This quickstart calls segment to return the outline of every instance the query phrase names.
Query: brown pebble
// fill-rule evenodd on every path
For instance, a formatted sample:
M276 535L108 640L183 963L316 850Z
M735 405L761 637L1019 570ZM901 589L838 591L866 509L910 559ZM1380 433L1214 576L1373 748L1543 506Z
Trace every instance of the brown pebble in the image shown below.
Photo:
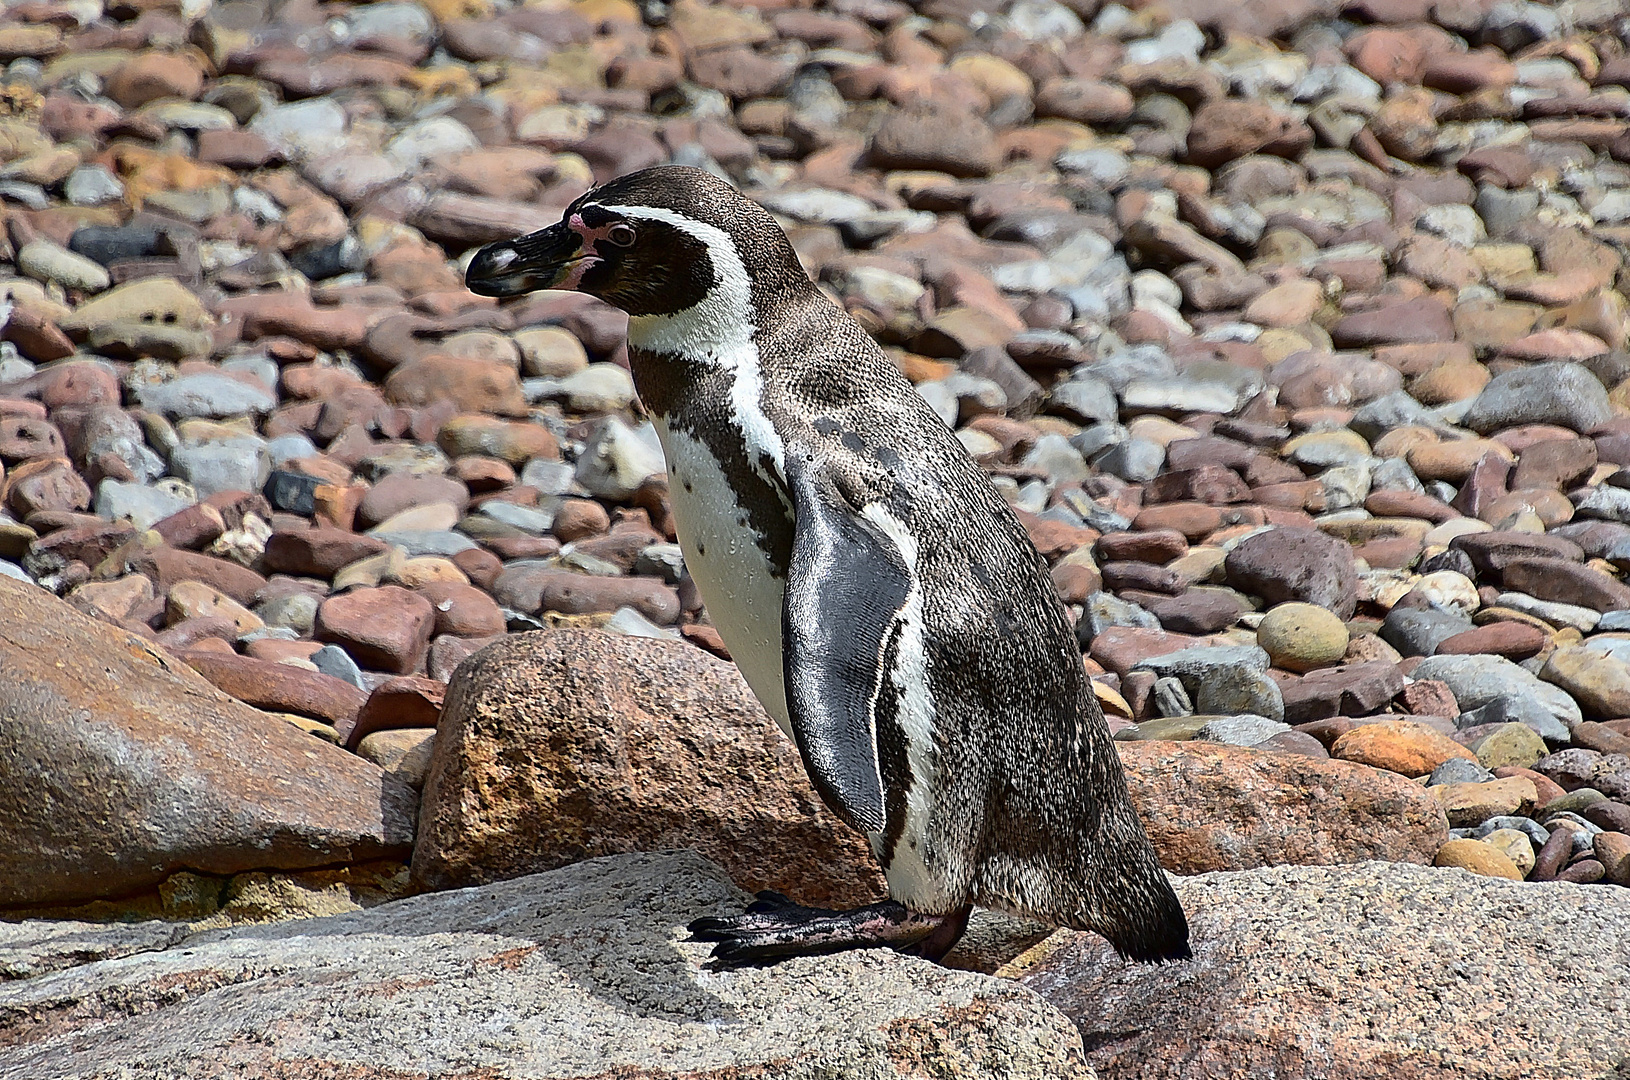
M316 639L342 646L361 666L406 675L422 667L432 632L435 613L430 601L398 586L383 586L376 588L364 588L328 598L319 607L315 627Z
M1555 879L1572 854L1573 844L1573 829L1566 827L1559 827L1551 831L1549 838L1538 853L1533 871L1529 875L1531 881L1550 881Z

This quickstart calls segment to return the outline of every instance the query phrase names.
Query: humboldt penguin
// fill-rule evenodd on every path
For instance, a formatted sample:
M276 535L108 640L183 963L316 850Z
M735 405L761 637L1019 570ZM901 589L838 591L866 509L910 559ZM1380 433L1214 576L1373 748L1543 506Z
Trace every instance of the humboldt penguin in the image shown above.
M795 742L814 788L835 814L867 837L887 881L889 899L850 911L809 908L767 891L741 916L699 919L689 927L724 966L883 944L938 960L959 940L974 905L1100 934L1130 960L1173 960L1190 956L1186 918L1137 815L1070 622L1043 560L1012 510L939 417L858 323L817 289L773 215L707 171L667 165L622 176L576 199L555 226L479 249L467 265L467 286L483 296L506 297L541 289L581 290L629 313L629 359L635 385L665 450L672 512L686 565L715 627L766 711Z

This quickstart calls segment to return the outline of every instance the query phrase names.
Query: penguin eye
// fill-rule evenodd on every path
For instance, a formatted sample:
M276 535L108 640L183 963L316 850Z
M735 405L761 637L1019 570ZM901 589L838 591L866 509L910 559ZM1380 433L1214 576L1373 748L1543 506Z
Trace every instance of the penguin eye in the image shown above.
M615 246L626 248L630 247L634 244L636 237L635 230L627 224L619 222L611 226L606 236L607 241Z

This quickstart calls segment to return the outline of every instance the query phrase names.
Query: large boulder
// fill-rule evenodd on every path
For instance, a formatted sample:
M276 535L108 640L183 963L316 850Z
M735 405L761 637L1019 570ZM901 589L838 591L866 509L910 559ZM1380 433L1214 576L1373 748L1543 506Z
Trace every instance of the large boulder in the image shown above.
M848 907L879 899L884 890L868 843L824 807L810 785L795 747L767 716L734 666L688 644L575 630L534 632L499 640L462 662L450 683L425 786L413 865L415 879L428 887L445 888L490 882L606 854L679 847L694 848L726 868L737 883L752 890L774 888L807 903Z
M1132 796L1165 869L1182 875L1283 864L1334 864L1375 860L1429 864L1449 833L1441 803L1411 778L1357 764L1290 753L1194 742L1116 742Z
M360 913L207 933L175 942L157 933L139 955L103 960L128 948L128 928L107 927L118 943L103 949L83 924L0 924L0 955L12 970L49 972L0 985L0 1075L43 1080L77 1080L118 1075L163 1080L216 1076L392 1080L424 1076L760 1080L934 1077L956 1080L1090 1080L1079 1037L1062 1014L1019 985L882 951L792 960L773 967L715 973L704 969L709 945L684 942L683 924L699 915L736 912L747 899L719 868L688 852L609 857L490 886L414 897ZM88 963L58 971L65 936L88 951Z
M1191 921L1194 961L1168 966L1125 964L1096 936L1062 931L1004 968L1074 1019L1101 1080L1250 1080L1270 1076L1282 1080L1512 1080L1619 1077L1630 1069L1630 998L1624 994L1625 971L1630 970L1630 890L1478 877L1463 871L1369 862L1345 867L1280 867L1179 879L1174 883Z
M142 892L183 868L213 874L297 869L405 856L412 845L414 793L374 765L227 696L148 641L81 613L42 589L0 575L0 827L0 907L73 903Z

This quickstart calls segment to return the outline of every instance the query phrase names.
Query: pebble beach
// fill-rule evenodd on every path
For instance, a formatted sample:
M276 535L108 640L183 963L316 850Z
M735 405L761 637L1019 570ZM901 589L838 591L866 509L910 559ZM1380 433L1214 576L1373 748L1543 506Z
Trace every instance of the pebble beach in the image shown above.
M50 724L18 727L0 764L0 918L168 921L212 934L273 918L362 916L380 903L626 852L697 846L730 874L661 866L700 895L772 885L763 865L865 849L819 807L732 669L675 544L663 458L628 373L624 314L586 295L546 292L500 302L466 291L462 266L477 246L544 228L596 182L667 161L715 171L778 215L809 273L875 337L1014 507L1049 566L1158 849L1178 874L1258 872L1273 863L1382 863L1470 889L1552 890L1630 938L1630 10L1617 0L1162 0L1124 5L1093 0L541 0L19 0L0 10L0 573L0 668L26 673L0 695L0 717L110 715L134 750L98 758ZM734 754L694 790L583 735L581 773L480 770L591 730L630 739L627 715L675 761L693 752L668 723ZM454 672L489 645L560 691L547 720L503 734L510 699ZM782 800L756 825L786 842L764 860L706 846L734 810L712 793L745 775ZM94 822L158 814L133 792L183 772L214 833L192 838L184 815L103 843ZM1418 1075L1596 1076L1622 1065L1605 1050L1548 1071L1529 1057ZM1085 1054L1014 1076L1157 1075L1089 1041ZM632 774L665 832L591 808ZM1046 990L1057 951L1022 978L1084 1031L1097 1006ZM1264 843L1270 805L1326 815ZM876 886L868 870L820 885L835 903ZM517 822L572 858L516 854ZM1601 1029L1630 1033L1622 1008Z

